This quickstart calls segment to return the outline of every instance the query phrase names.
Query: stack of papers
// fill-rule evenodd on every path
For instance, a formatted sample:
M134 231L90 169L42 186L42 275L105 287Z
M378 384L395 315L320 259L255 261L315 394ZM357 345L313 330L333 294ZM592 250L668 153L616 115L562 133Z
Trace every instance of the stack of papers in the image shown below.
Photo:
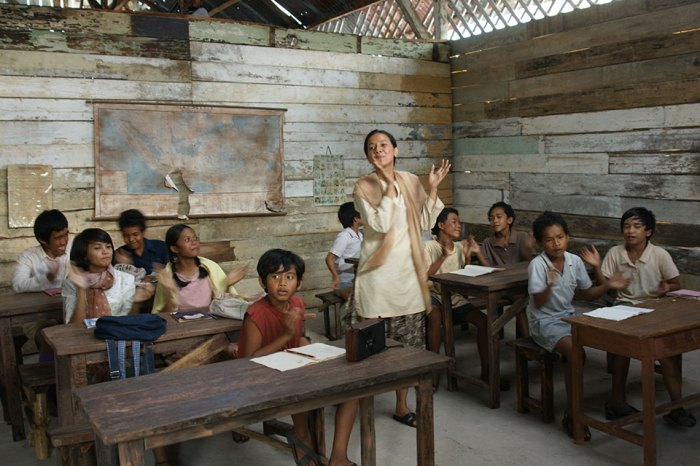
M700 291L691 290L685 289L679 289L681 290L673 291L666 294L671 295L690 297L700 298Z
M643 308L621 305L616 305L618 306L604 307L596 309L584 314L588 316L611 320L619 321L638 315L648 313L653 311L653 309Z
M471 277L475 277L486 274L496 271L504 270L503 268L485 267L486 266L472 265L470 264L461 269L450 273Z
M328 360L337 358L345 355L345 348L341 348L321 343L316 343L283 351L252 359L251 361L279 371L285 371Z

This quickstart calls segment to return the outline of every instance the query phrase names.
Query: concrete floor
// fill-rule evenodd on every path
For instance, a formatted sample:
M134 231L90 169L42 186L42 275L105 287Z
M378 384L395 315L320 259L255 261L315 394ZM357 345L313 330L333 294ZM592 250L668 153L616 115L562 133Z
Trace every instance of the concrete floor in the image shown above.
M485 394L471 387L462 387L457 391L448 393L444 383L435 397L435 421L436 463L443 466L464 465L477 466L500 465L641 465L643 457L640 447L593 430L592 442L576 446L563 432L560 422L565 403L562 367L559 363L555 376L555 399L556 421L551 424L543 424L536 414L518 414L515 408L515 389L502 393L501 409L492 410L485 406ZM233 443L229 433L206 439L183 443L175 447L179 465L289 466L294 464L290 453L253 440L240 444ZM398 424L391 419L394 402L394 394L385 394L375 398L377 443L377 464L381 466L399 466L415 464L415 430ZM668 425L659 417L657 425L658 465L700 465L700 453L697 447L700 436L700 425L684 431ZM603 405L610 386L610 378L605 369L605 354L588 349L585 388L587 410L602 417ZM3 424L0 429L0 464L11 466L29 466L55 464L55 454L46 461L35 460L33 449L24 442L12 442L9 428ZM684 393L700 392L700 351L684 355ZM477 367L473 333L460 331L457 336L458 354L464 355L464 367ZM628 402L640 407L639 364L633 361L629 379ZM502 344L502 375L512 380L514 372L512 349ZM350 443L350 458L360 463L359 428L356 424ZM327 445L331 442L334 408L326 409ZM657 385L660 400L667 400L667 395L659 375ZM311 325L318 330L323 325L320 318ZM505 340L512 339L513 328L509 326ZM255 424L252 429L261 430L261 426ZM700 412L696 405L689 410ZM410 405L415 406L412 392Z

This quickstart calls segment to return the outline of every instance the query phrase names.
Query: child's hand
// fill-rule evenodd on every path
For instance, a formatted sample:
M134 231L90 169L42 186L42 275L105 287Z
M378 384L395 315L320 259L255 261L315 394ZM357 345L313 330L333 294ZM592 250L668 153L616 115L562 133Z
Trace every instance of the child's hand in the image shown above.
M547 285L550 287L554 287L557 283L559 279L559 274L557 270L548 267L547 272Z
M46 277L49 282L53 282L56 278L57 275L59 271L59 265L57 261L49 261L47 265L48 269L46 275Z
M303 311L301 308L295 307L282 311L284 315L283 323L285 328L285 332L289 337L293 336L296 330L297 322L301 319L303 319Z
M338 276L333 277L332 288L333 290L337 290L339 287L340 281L340 277Z
M591 248L584 246L580 252L580 256L582 260L596 269L600 268L601 264L601 259L600 255L595 246L591 246Z
M85 275L80 268L76 266L74 262L71 262L67 274L67 279L71 281L76 287L83 289L87 289L89 286Z
M153 284L149 283L143 283L136 287L134 295L133 302L138 303L144 302L150 299L154 294L155 288Z
M169 273L165 268L156 273L156 277L158 281L158 283L165 287L166 289L170 291L174 298L177 296L178 292L177 286L171 273Z
M657 297L662 297L666 295L670 290L671 292L671 287L667 281L663 280L661 280L657 289Z
M235 268L227 274L227 287L231 286L238 282L245 277L246 273L249 271L249 267L250 266L246 265L241 267Z
M122 250L117 249L114 253L116 263L123 264L129 264L133 265L133 262L131 257L129 254Z
M608 284L611 289L619 290L624 289L628 287L631 281L630 277L625 276L623 272L618 271L608 280Z

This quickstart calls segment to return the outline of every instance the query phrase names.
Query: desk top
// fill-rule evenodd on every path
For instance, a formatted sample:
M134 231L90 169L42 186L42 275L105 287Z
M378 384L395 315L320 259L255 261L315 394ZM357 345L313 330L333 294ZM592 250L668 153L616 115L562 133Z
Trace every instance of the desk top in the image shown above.
M471 277L450 273L429 276L429 279L437 283L453 286L464 286L473 289L485 291L497 291L503 289L518 287L527 287L528 277L528 262L519 262L515 264L505 266L505 270L501 270L475 277Z
M667 297L659 299L652 299L639 304L638 307L653 308L653 312L643 314L619 321L608 320L584 315L579 315L562 319L574 325L582 326L642 340L675 333L695 328L700 328L700 300L689 298L676 298Z
M72 323L63 325L53 326L43 330L44 336L56 355L63 356L101 351L105 350L104 341L94 337L94 329L87 329L83 323ZM179 323L169 316L163 316L166 322L166 332L155 343L205 335L209 335L240 330L243 321L232 319L206 319Z
M79 388L73 393L86 413L97 435L108 445L191 428L208 428L214 423L232 418L245 419L263 413L271 418L336 403L342 400L365 396L395 389L399 383L448 367L450 358L427 351L408 347L394 347L361 361L352 363L341 358L309 365L298 369L282 372L242 359L128 379L117 383L98 384Z
M0 318L14 317L18 315L62 310L62 299L60 295L52 296L42 292L31 292L29 293L13 293L0 295Z

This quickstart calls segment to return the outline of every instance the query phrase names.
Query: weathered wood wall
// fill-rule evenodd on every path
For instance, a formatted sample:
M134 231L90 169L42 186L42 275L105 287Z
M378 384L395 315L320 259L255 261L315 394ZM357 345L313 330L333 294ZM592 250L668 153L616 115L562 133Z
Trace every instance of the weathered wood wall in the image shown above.
M598 239L603 250L621 240L619 218L627 208L642 205L654 211L660 223L654 241L668 247L684 273L700 276L700 84L700 2L683 0L626 0L542 20L453 43L454 164L455 168L455 203L465 221L473 223L478 235L484 236L487 210L492 203L503 199L513 205L519 215L518 224L527 230L536 215L546 209L566 213L575 236L584 240Z
M0 219L0 289L10 287L14 259L21 250L35 244L31 229L8 229L6 165L20 163L49 164L54 167L53 205L67 213L72 233L93 225L110 231L117 244L123 243L114 222L94 222L93 100L144 101L287 108L284 132L286 216L191 220L202 241L230 240L240 261L255 265L259 256L270 247L291 248L307 260L304 297L310 305L316 304L313 293L329 288L331 279L323 260L340 226L336 217L337 207L318 207L313 204L313 154L344 154L349 200L355 178L370 171L361 148L365 134L376 127L387 128L399 139L399 168L425 175L434 160L452 156L451 135L452 108L447 44L401 42L172 16L142 15L0 5ZM162 238L171 221L151 221L150 236ZM243 291L259 291L253 268L242 287ZM450 187L442 195L450 200Z

